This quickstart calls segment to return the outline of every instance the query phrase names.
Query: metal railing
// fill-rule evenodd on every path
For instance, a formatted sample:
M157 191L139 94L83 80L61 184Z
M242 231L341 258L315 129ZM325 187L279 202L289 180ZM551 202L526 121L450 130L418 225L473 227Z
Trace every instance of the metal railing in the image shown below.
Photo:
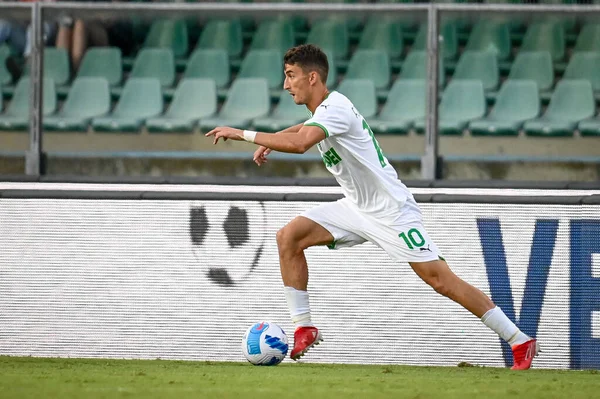
M440 178L441 162L439 151L438 118L438 69L439 57L438 50L440 42L439 31L441 18L456 13L463 15L476 14L547 14L574 15L595 14L600 16L600 4L590 5L505 4L455 4L441 3L419 4L351 4L287 3L74 3L70 2L50 3L28 3L6 2L0 4L0 11L30 9L32 32L31 73L31 114L29 150L26 155L26 174L31 175L40 175L44 173L45 156L43 150L42 80L43 58L42 24L45 18L57 18L65 12L74 17L89 18L91 14L95 17L120 17L124 15L149 16L189 16L191 12L206 17L229 17L234 13L239 16L257 17L261 18L286 14L310 17L342 13L347 16L382 15L410 13L427 13L428 28L427 51L428 56L427 69L428 86L427 94L425 144L424 154L421 158L421 172L424 179Z

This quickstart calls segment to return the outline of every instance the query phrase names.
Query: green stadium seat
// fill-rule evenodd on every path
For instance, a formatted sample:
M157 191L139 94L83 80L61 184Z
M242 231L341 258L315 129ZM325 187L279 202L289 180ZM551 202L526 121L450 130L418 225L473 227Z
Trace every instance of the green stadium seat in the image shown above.
M242 63L238 76L240 78L263 78L267 80L270 89L281 90L284 76L282 65L282 54L277 50L249 50L246 55Z
M493 51L497 56L498 60L507 60L511 54L511 48L510 31L508 26L505 21L482 20L475 25L469 37L465 50L470 51Z
M270 104L269 91L267 79L261 78L238 78L233 83L224 104L216 117L201 119L199 123L200 127L203 131L208 131L218 126L229 126L237 128L245 128L249 127L254 119L268 115Z
M568 64L562 79L569 79L576 80L580 79L587 80L592 84L592 89L596 92L600 92L600 53L590 52L578 52L573 54Z
M386 102L378 116L368 120L368 124L375 133L384 134L406 134L410 129L415 121L425 117L426 107L426 98L427 82L424 80L417 80L397 79L393 85L390 91Z
M415 79L419 80L423 79L427 79L427 51L411 51L407 56L403 64L399 79ZM439 62L439 66L438 81L440 86L443 87L445 83L445 76L444 61L440 57Z
M91 48L86 51L77 75L78 78L89 77L101 77L105 78L110 86L116 86L121 84L123 75L122 70L122 58L121 49L114 47L97 48Z
M564 28L560 23L548 22L538 22L530 25L526 32L520 51L548 51L550 54L554 62L562 61L565 56L565 39Z
M337 85L338 73L337 75L336 61L331 50L324 49L323 51L326 53L328 60L329 68L328 75L326 83L329 89L335 88Z
M206 78L214 80L217 88L224 88L230 83L231 75L228 55L225 49L197 49L192 54L189 60L183 77L187 79L194 78Z
M482 82L478 80L463 80L453 79L443 93L439 109L439 130L441 134L450 135L460 135L471 121L482 118L485 114L486 106L484 91ZM415 122L415 129L420 133L425 131L425 122L423 119Z
M295 39L293 27L291 23L285 21L271 20L261 22L253 38L250 46L250 50L276 50L283 54L290 48L295 45Z
M442 52L441 53L446 61L454 60L458 53L458 39L457 26L456 22L454 21L443 24L441 31L443 39L439 44L439 48ZM411 50L420 50L425 51L427 48L427 24L421 24Z
M74 82L71 88L61 111L56 115L49 116L43 119L44 129L52 131L86 131L92 118L102 116L106 114L110 111L111 101L108 81L102 77L78 77Z
M129 78L157 78L162 87L169 87L173 85L175 78L175 67L173 53L171 49L163 48L147 48L140 50L136 58Z
M113 112L109 116L93 118L92 125L95 131L116 132L138 132L146 119L159 115L163 110L163 100L160 81L156 78L130 78L126 83L118 102Z
M581 121L578 126L578 130L582 136L600 136L600 117L595 117L597 118L592 118Z
M555 75L550 52L546 51L531 51L529 52L520 52L515 59L508 77L511 80L532 80L536 82L540 92L547 92L552 88Z
M6 67L6 60L10 55L10 48L6 45L0 45L0 85L5 86L10 85L12 81L12 76Z
M4 113L0 115L0 130L10 131L21 130L27 130L29 126L30 116L30 80L27 76L20 79L16 86L13 96ZM57 96L54 81L50 78L43 79L43 115L46 116L53 114L56 110L57 106Z
M368 119L374 117L377 111L377 102L374 82L369 79L349 79L345 78L340 84L337 91L349 98L350 100L365 119Z
M497 89L499 81L499 73L496 53L493 51L464 51L457 64L453 78L463 80L480 80L483 84L484 90L488 91Z
M182 80L175 91L172 102L164 115L160 117L146 119L146 127L149 132L189 132L193 131L199 119L213 116L216 112L217 108L217 89L214 81L210 79L191 78Z
M44 53L44 78L52 78L56 86L62 86L68 84L70 77L70 63L68 55L65 49L59 48L45 48Z
M295 125L307 120L311 115L305 105L297 105L294 101L292 96L286 91L282 91L280 97L279 101L272 114L268 117L255 118L252 124L256 130L268 132L276 132Z
M537 117L540 111L540 100L537 85L535 81L521 80L506 80L498 93L494 107L486 118L473 121L468 125L472 135L491 136L517 136L524 122Z
M600 52L600 24L585 24L582 28L574 47L574 52Z
M343 60L348 56L349 48L349 44L348 29L345 23L335 20L321 20L315 22L311 28L307 38L307 43L309 43L317 45L323 49L327 49L333 52L335 60Z
M386 51L390 59L398 59L402 57L404 49L404 44L402 26L398 23L392 20L388 20L377 17L371 17L368 21L363 31L358 45L358 49L368 49L381 50Z
M241 56L243 47L242 28L239 20L210 20L207 24L202 32L197 45L197 48L202 49L225 49L231 59L236 59Z
M349 62L345 78L348 79L369 79L373 81L376 89L384 89L388 87L390 83L391 76L389 56L384 50L366 49L360 49L355 51Z
M64 98L68 92L69 88L68 84L70 79L70 62L67 50L60 48L49 47L44 49L44 78L49 78L53 80L55 84L56 91L59 96ZM29 76L31 72L30 67L30 63L27 63L22 76Z
M578 122L592 117L595 112L595 105L591 83L586 80L561 80L557 85L546 111L542 117L536 119L525 123L524 128L526 135L551 137L558 136L572 136L577 126Z
M144 48L166 48L171 50L174 56L178 58L185 57L188 52L188 32L186 20L171 20L166 19L162 20L158 20L153 22L147 35L143 45Z

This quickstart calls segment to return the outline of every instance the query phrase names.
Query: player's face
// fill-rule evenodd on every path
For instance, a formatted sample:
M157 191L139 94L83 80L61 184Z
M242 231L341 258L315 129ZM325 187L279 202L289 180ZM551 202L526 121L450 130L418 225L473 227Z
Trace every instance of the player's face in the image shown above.
M304 72L300 66L286 64L284 67L285 79L283 88L291 94L296 104L307 104L311 88L310 81L310 74Z

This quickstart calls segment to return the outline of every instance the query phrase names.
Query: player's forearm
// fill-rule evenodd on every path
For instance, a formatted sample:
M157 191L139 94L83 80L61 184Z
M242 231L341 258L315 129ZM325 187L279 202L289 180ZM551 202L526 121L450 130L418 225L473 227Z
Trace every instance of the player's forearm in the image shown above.
M280 131L275 134L278 134L296 133L302 128L303 124L304 123L300 123L300 124L295 125Z
M261 133L259 132L254 139L255 144L266 147L272 150L289 153L305 153L308 149L303 139L299 135L293 134L277 134Z

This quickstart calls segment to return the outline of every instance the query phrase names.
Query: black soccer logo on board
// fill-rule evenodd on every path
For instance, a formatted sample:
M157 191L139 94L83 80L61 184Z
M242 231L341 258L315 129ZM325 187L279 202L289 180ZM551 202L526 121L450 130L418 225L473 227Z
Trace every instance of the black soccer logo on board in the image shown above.
M209 280L221 286L233 286L245 280L257 265L263 250L265 226L265 212L263 203L259 202L224 201L205 201L192 204L189 216L189 230L194 255L201 265Z

